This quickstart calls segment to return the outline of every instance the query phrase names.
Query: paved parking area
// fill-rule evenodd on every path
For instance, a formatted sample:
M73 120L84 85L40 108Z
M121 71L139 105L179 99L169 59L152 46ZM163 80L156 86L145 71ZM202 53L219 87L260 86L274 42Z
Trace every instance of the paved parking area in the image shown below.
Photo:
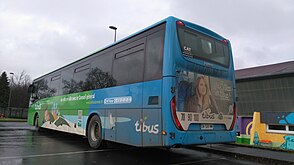
M36 164L98 164L150 164L172 164L176 165L191 164L235 164L259 164L249 161L237 160L233 158L208 152L198 151L197 148L178 148L167 150L169 149L155 148L140 148L112 143L108 143L107 148L99 150L93 150L88 147L87 141L84 137L64 133L47 130L43 130L36 132L33 127L29 127L25 122L0 122L0 164L27 164L31 165Z

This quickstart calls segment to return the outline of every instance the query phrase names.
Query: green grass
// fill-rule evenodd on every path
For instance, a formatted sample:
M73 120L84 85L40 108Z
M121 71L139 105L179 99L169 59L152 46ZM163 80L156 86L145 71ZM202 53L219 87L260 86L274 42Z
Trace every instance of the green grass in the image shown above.
M27 120L28 119L24 119L10 118L0 118L0 122L26 122Z

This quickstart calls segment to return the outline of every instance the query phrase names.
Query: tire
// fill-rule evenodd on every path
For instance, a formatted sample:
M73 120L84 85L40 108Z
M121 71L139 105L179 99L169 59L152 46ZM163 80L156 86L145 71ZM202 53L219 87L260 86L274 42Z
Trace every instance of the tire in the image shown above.
M102 143L102 128L101 121L99 117L99 116L96 115L91 118L87 127L87 134L88 142L91 148L96 149L100 148Z

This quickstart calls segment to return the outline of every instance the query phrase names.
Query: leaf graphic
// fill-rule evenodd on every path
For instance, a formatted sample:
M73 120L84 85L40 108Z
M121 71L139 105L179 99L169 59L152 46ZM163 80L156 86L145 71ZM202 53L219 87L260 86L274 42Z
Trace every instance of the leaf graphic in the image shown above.
M59 117L54 123L57 127L64 124L65 125L69 126L70 128L70 126L67 121L63 118Z

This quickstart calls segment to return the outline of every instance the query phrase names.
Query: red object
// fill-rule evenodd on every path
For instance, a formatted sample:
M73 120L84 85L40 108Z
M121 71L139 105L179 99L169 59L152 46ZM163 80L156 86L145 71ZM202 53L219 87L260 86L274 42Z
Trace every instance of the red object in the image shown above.
M222 43L228 44L228 40L225 39L221 41L224 42Z
M176 24L181 26L185 26L185 24L181 21L177 21Z
M269 140L260 140L260 142L265 143L271 143L273 141Z
M237 118L237 114L236 110L237 112L236 107L236 103L234 103L234 105L233 112L234 110L233 114L234 116L232 124L230 128L230 130L233 130L236 123Z
M175 95L171 101L171 105L172 113L173 121L174 121L177 128L177 129L182 130L184 130L183 127L182 127L180 122L177 116L176 111L176 98Z

